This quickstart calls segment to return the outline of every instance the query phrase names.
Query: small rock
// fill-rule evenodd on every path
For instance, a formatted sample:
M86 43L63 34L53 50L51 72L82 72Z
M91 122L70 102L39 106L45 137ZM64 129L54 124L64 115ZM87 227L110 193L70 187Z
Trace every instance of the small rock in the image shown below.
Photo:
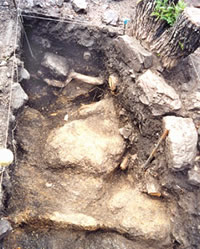
M57 0L57 5L58 7L62 7L64 2L64 0Z
M192 169L188 171L188 182L192 185L200 186L200 169L198 165L195 165Z
M167 116L163 118L164 129L170 130L169 131L169 133L166 139L166 154L168 161L168 167L174 170L183 170L192 166L193 164L196 156L197 150L197 143L198 137L196 129L192 119L172 116Z
M103 16L102 21L108 25L117 26L117 25L119 18L118 13L116 11L109 9L105 11Z
M1 240L11 232L12 230L11 223L10 225L9 221L5 220L0 220L0 240Z
M162 115L169 112L176 111L180 109L182 105L178 95L174 89L165 82L164 78L161 77L152 71L148 69L145 73L138 77L137 84L138 90L139 88L138 96L140 101L149 108L154 116Z
M4 60L3 59L0 63L0 68L2 66L6 66L7 64L8 63Z
M129 155L127 154L123 159L120 165L121 170L123 170L123 171L127 169L128 167L129 159Z
M11 75L8 71L6 75L7 75L7 78L11 78Z
M148 195L158 197L162 196L161 195L160 187L158 183L155 179L151 177L152 178L147 179L146 188Z
M20 73L20 77L19 81L25 80L29 80L30 79L30 75L28 71L24 68L21 68Z
M119 131L122 136L126 139L128 139L132 132L130 127L128 126L126 126L121 128L120 127Z
M117 75L115 74L111 74L109 77L108 81L110 89L112 92L116 91L117 87L119 84L119 79Z
M64 117L64 121L68 121L69 117L69 115L67 113Z
M86 1L84 0L72 0L72 5L75 11L75 12L79 13L80 12L87 13L87 9L88 5Z
M28 102L28 96L24 91L19 83L14 83L12 87L12 109L16 110L23 106L26 102L27 100Z
M51 71L51 73L58 77L61 76L66 77L68 74L69 70L69 66L68 66L66 58L63 57L52 53L46 52L44 58L42 62L42 66L46 67L47 68Z
M4 1L2 5L5 7L8 7L9 5L10 4L6 1Z
M83 57L83 58L85 61L89 61L91 57L91 53L87 51L88 52L84 52Z

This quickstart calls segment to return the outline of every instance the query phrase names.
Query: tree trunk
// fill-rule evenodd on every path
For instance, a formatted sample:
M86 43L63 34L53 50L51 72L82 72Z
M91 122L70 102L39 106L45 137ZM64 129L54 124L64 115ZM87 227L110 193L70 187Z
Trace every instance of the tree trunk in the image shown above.
M155 0L141 0L137 5L136 10L136 14L134 32L133 32L137 39L141 41L151 50L155 52L159 57L164 67L171 68L177 64L181 59L186 57L190 54L194 52L200 45L200 9L196 8L189 7L185 8L184 12L179 16L175 23L171 28L166 21L158 19L151 15L155 7ZM176 4L178 0L172 0L170 1Z

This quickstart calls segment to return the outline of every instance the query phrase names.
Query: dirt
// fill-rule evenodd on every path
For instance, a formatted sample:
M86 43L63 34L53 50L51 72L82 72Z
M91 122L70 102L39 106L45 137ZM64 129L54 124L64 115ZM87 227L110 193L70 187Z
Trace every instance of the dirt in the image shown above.
M0 6L2 16L0 42L1 61L6 60L6 67L0 67L1 80L0 99L1 116L0 125L0 138L1 146L7 145L15 152L15 163L5 172L3 182L4 194L2 216L10 221L14 231L4 239L4 248L51 248L55 249L74 248L80 249L101 248L129 248L144 249L199 248L199 187L188 184L186 171L176 173L168 170L164 142L152 160L150 170L144 174L142 166L157 142L162 132L162 116L156 117L151 115L148 108L141 109L132 99L131 94L127 90L130 85L135 83L135 79L130 79L131 69L115 46L114 38L123 33L123 17L132 19L128 26L127 34L131 33L131 29L136 1L90 1L88 14L78 14L73 11L70 2L66 1L60 9L52 3L43 3L30 7L30 1L16 1L23 14L40 13L40 17L70 18L69 24L51 20L42 20L35 14L31 17L23 17L22 39L18 35L17 46L18 68L25 67L30 74L30 80L23 80L20 84L29 97L28 102L18 110L11 110L16 119L11 122L7 139L7 127L13 62L14 58L14 36L3 35L6 29L14 34L15 25L9 23L17 17L12 1L7 6ZM117 133L120 128L127 127L130 133L128 137L120 136L123 141L122 151L115 154L109 163L114 165L112 171L95 173L88 160L82 168L84 159L79 162L68 163L67 169L58 161L52 166L51 161L52 153L45 149L53 131L56 131L65 126L67 122L84 122L85 118L92 128L92 134L96 136L94 131L99 129L99 123L106 127L102 134L102 138ZM200 64L198 60L199 50L192 57L187 58L171 71L162 71L163 78L177 91L186 108L189 94L199 91ZM100 86L93 86L74 80L62 89L47 85L44 81L45 77L55 79L51 72L41 64L46 51L65 57L70 69L82 74L104 78L104 84ZM120 20L117 26L110 26L101 22L102 15L107 8L117 11ZM105 118L108 107L90 112L91 104L99 103L107 98L112 100L114 106L109 117ZM146 184L152 177L161 187L161 198L147 195ZM178 116L192 117L196 125L199 121L199 111L184 109L174 114ZM114 93L109 87L108 77L112 72L119 75L120 84ZM120 164L128 154L128 166L123 172L120 168ZM88 61L84 59L84 52L90 53L91 57ZM79 114L86 108L86 116ZM17 74L15 72L14 81L18 82ZM156 62L153 69L158 70ZM102 167L108 167L105 161ZM11 72L11 79L6 73ZM108 147L106 152L113 151ZM54 157L58 158L59 150ZM61 147L61 152L66 150ZM98 157L96 152L93 156Z

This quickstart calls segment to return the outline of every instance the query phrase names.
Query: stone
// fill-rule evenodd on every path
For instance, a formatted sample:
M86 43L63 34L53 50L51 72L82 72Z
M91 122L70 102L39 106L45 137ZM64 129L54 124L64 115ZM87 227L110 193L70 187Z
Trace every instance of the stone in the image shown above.
M22 107L28 100L28 96L24 91L19 83L14 83L12 86L12 99L11 106L13 110L16 110Z
M200 111L200 93L199 91L195 91L194 93L187 95L185 106L187 110L194 111L192 110L199 111Z
M165 241L169 241L170 231L170 221L168 216L164 205L161 201L147 197L146 195L142 194L136 189L134 189L129 186L121 186L121 188L115 191L108 204L109 208L115 216L116 221L115 226L125 233L128 232L131 236L131 234L136 238L141 236L147 240L151 238L152 240Z
M0 240L1 240L6 236L12 231L12 227L9 221L7 220L2 219L1 221L0 219Z
M198 165L195 165L193 168L188 171L188 181L191 185L200 186L200 169Z
M65 87L66 83L65 85L65 80L64 82L62 81L57 80L53 79L44 78L43 81L44 79L44 83L45 81L48 85L56 87L61 88Z
M148 177L148 179L146 181L146 190L148 195L157 197L161 197L161 191L160 186L157 181L157 180L152 177Z
M164 128L165 129L169 130L169 133L166 139L166 156L168 160L168 167L173 170L183 170L190 167L194 164L194 160L196 156L197 150L197 143L198 137L196 129L192 119L173 116L167 116L163 118L163 122Z
M6 1L4 1L2 5L2 6L7 7L9 6L9 3Z
M123 59L127 65L136 72L140 72L144 69L147 69L151 67L153 62L153 58L151 53L144 49L137 40L132 37L130 37L126 35L122 36L121 36L116 39L115 40L115 45L116 49L120 51L122 55L121 57L122 61Z
M91 53L89 51L85 51L83 55L83 59L86 61L89 61L91 58Z
M62 167L64 169L71 167L79 171L100 175L110 174L118 165L118 161L124 151L125 145L123 140L118 131L118 122L113 103L111 99L106 99L96 103L84 106L79 110L79 115L84 118L66 123L65 125L51 132L47 140L44 151L44 157L47 160L49 167L54 168Z
M58 7L62 7L64 2L64 0L57 0L57 2L56 2Z
M0 63L0 67L6 66L7 64L8 63L4 60L3 59Z
M102 22L106 23L108 25L117 26L119 18L118 13L115 11L111 9L109 9L105 11L102 18Z
M56 77L66 77L68 75L69 71L69 66L68 66L66 58L63 57L49 52L46 52L42 62L42 66L43 66L50 70L51 73Z
M138 97L141 103L147 106L151 111L154 116L164 115L165 114L170 112L174 112L180 109L182 105L179 97L175 90L165 82L164 78L163 78L154 72L148 69L145 73L138 77L137 83L138 93Z
M75 11L76 12L78 13L81 12L87 13L87 9L88 5L86 1L87 0L72 0L72 4L73 8Z
M19 81L25 80L29 80L30 79L30 75L28 71L24 68L21 68L19 77L20 77Z
M128 125L119 129L120 134L125 138L123 139L128 139L132 133L131 127Z

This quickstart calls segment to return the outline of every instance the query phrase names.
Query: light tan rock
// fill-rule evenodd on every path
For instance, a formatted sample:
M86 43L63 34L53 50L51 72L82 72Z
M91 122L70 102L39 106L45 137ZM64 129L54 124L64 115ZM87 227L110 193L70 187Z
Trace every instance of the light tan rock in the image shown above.
M46 143L44 154L49 166L53 168L57 168L62 167L67 169L71 167L79 171L96 174L107 174L113 171L118 165L124 150L125 146L124 142L119 133L118 127L118 123L114 108L112 101L108 99L95 104L90 105L80 111L81 114L90 115L84 119L69 122L60 128L53 130L49 136Z
M114 194L110 200L109 205L110 210L115 214L116 224L117 229L130 234L137 237L137 236L142 237L146 239L151 239L163 241L169 241L170 229L170 221L168 216L164 205L161 201L150 198L145 195L140 193L137 189L133 189L127 185L122 188L116 193Z
M180 109L182 105L178 95L174 89L165 82L164 78L158 75L154 72L150 70L149 70L142 74L139 78L138 76L137 85L139 90L138 95L140 102L148 107L151 111L154 116L162 115L166 113L176 111Z

